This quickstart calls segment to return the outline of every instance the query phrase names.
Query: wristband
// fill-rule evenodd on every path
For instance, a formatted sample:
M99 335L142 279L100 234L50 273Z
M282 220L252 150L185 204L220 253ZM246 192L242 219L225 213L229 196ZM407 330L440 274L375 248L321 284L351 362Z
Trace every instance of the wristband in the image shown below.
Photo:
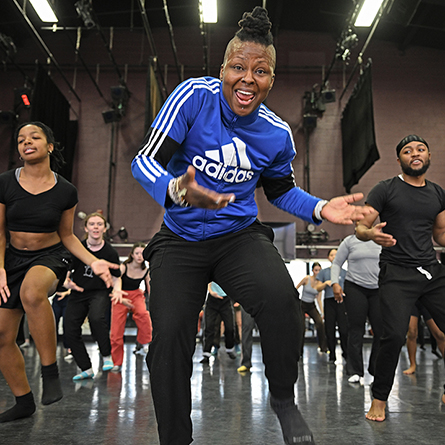
M322 208L329 202L326 200L320 200L316 205L314 209L314 215L317 220L321 221L325 220L324 219L321 215Z
M176 178L173 178L169 183L168 188L168 192L170 197L173 202L174 203L182 207L186 207L190 206L188 202L185 200L185 196L187 192L187 188L185 188L179 189L179 183L180 177Z

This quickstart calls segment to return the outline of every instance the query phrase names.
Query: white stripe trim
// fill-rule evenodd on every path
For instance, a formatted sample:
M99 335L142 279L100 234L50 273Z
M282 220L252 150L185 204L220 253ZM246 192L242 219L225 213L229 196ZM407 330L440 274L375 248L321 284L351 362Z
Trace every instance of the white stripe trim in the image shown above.
M159 114L156 118L157 127L153 127L153 130L148 141L142 149L145 154L154 157L168 134L181 107L192 94L198 89L207 89L213 94L218 94L220 90L220 81L216 79L210 82L204 79L191 79L180 86L176 93L170 96Z

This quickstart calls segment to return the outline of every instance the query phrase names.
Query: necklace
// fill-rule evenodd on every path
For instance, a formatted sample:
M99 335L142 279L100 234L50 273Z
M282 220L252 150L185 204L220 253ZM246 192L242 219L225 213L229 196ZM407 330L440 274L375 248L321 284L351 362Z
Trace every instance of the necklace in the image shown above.
M98 244L94 244L92 243L87 239L87 247L91 250L95 251L100 250L100 249L104 244L104 240L101 240Z

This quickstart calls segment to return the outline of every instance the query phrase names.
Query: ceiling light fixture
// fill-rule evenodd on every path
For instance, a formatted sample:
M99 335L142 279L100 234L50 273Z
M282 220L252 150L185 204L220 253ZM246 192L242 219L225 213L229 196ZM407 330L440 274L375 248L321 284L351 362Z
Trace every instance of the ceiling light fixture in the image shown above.
M42 22L49 22L53 23L58 22L58 19L53 10L52 7L48 1L49 0L30 0L30 2L39 16Z
M355 22L353 26L360 27L370 27L372 24L384 0L365 0L362 6Z
M205 23L217 23L218 19L217 8L217 0L201 0L202 21Z

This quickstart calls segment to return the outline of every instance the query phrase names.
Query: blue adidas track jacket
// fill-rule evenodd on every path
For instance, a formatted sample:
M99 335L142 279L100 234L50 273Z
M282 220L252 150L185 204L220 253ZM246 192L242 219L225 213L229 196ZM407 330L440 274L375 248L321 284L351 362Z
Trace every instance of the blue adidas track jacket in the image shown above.
M199 241L239 231L253 223L257 215L257 208L254 198L255 187L260 179L268 200L277 207L307 221L314 222L312 214L316 204L319 200L295 186L291 162L296 154L290 127L263 104L248 116L238 116L230 108L223 96L220 80L212 77L190 78L180 84L168 98L153 123L132 163L132 172L135 178L160 205L166 208L164 219L166 225L175 233L189 241ZM168 183L173 178L184 174L190 164L196 168L196 181L202 186L220 193L234 193L237 199L225 208L217 210L210 210L192 207L184 208L174 204L167 198Z

